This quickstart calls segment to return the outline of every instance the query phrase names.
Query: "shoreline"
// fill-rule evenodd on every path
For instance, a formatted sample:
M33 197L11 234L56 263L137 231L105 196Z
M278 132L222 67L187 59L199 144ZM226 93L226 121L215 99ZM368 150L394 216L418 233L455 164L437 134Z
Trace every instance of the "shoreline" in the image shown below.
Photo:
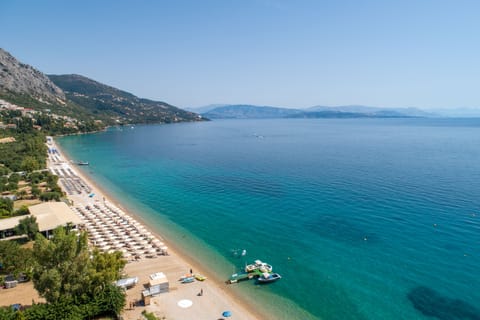
M167 245L169 254L167 257L159 257L152 259L147 258L139 262L131 262L126 265L125 272L133 274L137 269L148 269L159 264L158 260L169 259L167 269L172 265L177 266L169 272L179 277L183 275L190 269L207 276L208 280L204 282L195 281L196 286L186 285L172 286L177 279L169 275L172 291L162 294L152 299L162 299L167 295L171 295L174 290L176 294L187 289L195 289L193 293L198 292L198 286L202 286L201 290L210 293L201 299L201 303L205 305L202 316L214 319L222 314L215 310L223 303L225 310L231 310L236 319L269 319L268 315L260 313L239 294L228 289L227 285L214 274L202 268L202 263L196 258L189 255L172 241L164 237L161 233L150 227L145 218L124 204L89 174L82 168L78 166L70 166L75 172L92 190L97 200L103 198L123 211L129 216L136 220L157 238ZM167 315L167 319L185 318L185 311L189 311L195 308L181 309L175 304L168 305L162 304L162 316ZM161 304L156 302L148 306L124 311L124 319L136 319L140 317L140 313L144 308L149 312L159 311L150 306ZM71 156L53 139L52 144L63 156L63 161L70 165ZM129 306L129 300L138 300L140 296L132 297L141 292L128 290L126 308ZM82 202L82 198L78 196L67 196L75 205ZM199 317L200 313L196 311L189 316ZM185 290L186 295L192 294L191 290ZM54 168L49 161L47 168ZM96 201L92 199L85 199L91 202Z

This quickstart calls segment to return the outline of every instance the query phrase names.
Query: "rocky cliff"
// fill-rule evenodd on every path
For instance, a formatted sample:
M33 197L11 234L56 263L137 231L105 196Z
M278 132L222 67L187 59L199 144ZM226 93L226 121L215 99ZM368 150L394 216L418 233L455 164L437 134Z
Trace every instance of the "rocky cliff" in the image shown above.
M8 52L0 48L0 91L17 93L21 94L25 94L41 101L56 102L64 102L66 99L64 92L49 79L46 75L29 65L20 62Z

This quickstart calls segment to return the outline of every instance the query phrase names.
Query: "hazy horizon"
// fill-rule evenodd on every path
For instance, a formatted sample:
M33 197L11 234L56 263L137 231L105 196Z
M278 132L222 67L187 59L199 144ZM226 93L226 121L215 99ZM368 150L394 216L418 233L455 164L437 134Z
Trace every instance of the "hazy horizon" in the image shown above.
M393 107L371 106L364 105L360 104L327 106L325 105L318 105L302 107L279 106L267 105L259 105L243 103L214 103L200 106L186 106L185 108L192 111L203 112L202 109L213 109L218 107L240 105L250 105L258 107L268 107L281 108L302 110L306 110L317 107L333 108L356 107L361 107L381 109L390 110L413 109L422 111L429 112L443 116L471 116L476 117L480 116L480 108L470 107L462 107L440 108L433 108L429 109L417 107Z

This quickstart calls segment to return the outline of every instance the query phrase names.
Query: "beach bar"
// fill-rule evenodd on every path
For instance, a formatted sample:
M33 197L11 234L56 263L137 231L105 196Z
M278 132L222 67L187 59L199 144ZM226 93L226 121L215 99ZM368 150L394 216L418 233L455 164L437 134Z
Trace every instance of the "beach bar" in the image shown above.
M166 276L163 272L159 272L152 274L149 276L149 280L148 289L142 291L142 298L145 303L145 305L148 305L151 297L159 295L160 293L164 293L169 291L169 282Z
M84 223L81 219L72 211L68 205L63 202L46 202L36 205L30 206L29 208L30 215L17 216L15 217L0 220L0 239L7 238L14 236L14 229L19 223L19 221L27 217L32 216L36 217L37 224L41 233L48 238L52 233L54 229L60 226L66 226L69 224L73 229Z

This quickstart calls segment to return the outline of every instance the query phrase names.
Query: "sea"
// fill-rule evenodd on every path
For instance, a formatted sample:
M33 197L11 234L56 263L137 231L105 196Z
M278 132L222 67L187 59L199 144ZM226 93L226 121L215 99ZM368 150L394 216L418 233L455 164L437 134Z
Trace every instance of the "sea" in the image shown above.
M227 280L231 274L257 259L270 263L283 279L268 285L257 285L253 280L231 285L227 289L239 294L269 319L369 319L376 320L405 319L478 320L480 314L480 119L306 119L220 120L205 122L115 127L101 133L62 137L56 141L75 160L88 161L90 165L80 169L111 192L123 207L127 208L221 280Z

